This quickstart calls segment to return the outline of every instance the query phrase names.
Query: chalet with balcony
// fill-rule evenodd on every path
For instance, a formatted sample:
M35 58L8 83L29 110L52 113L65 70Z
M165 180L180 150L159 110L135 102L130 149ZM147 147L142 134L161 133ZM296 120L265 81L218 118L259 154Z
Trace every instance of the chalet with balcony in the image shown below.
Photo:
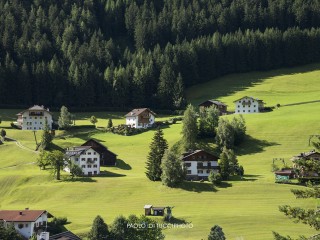
M141 108L137 109L134 109L125 115L126 119L126 125L128 125L132 127L133 128L147 128L152 126L155 122L155 118L156 114L148 108Z
M227 114L227 105L217 100L207 100L203 102L198 105L200 109L203 108L207 108L213 106L215 106L219 111L221 116L222 115Z
M291 160L293 163L293 167L299 170L299 177L320 177L320 173L312 171L312 170L305 169L301 166L300 166L298 161L296 161L300 159L303 160L307 160L320 161L320 153L314 150L312 150L308 152L303 152L297 155L292 157Z
M261 112L264 110L264 104L263 100L256 99L252 97L248 97L246 96L233 102L235 103L235 113L238 114L256 113Z
M80 166L82 170L84 175L90 176L100 174L100 154L90 146L79 146L75 147L72 147L68 148L65 152L65 154L68 159L66 166L64 169L66 172L70 172L70 168L68 163L74 164Z
M52 125L53 121L52 118L52 114L50 113L48 108L46 109L42 106L34 105L34 106L17 114L17 120L16 124L23 130L40 130L44 128L45 122L46 120L50 130L51 128L52 130Z
M210 153L203 150L197 150L193 151L189 151L185 153L183 153L182 158L183 161L187 171L187 179L190 180L207 179L210 173L210 171L219 172L218 159L220 159L216 156Z
M13 224L17 232L23 236L24 238L29 239L34 233L38 235L39 234L46 229L47 225L48 218L52 217L52 215L45 210L30 210L27 208L24 210L0 210L0 222L3 222L4 226L7 227L11 224Z
M109 150L108 149L107 147L97 141L93 139L91 139L89 140L83 144L81 145L84 146L91 146L95 151L99 153L100 157L100 166L115 166L116 164L117 154L114 153Z

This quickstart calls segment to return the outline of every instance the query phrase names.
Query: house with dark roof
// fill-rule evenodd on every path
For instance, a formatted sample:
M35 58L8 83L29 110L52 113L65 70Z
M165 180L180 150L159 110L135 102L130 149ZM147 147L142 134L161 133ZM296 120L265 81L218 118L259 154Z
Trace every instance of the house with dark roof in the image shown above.
M69 231L67 231L65 232L53 235L49 237L49 240L81 240L78 236L73 233Z
M262 112L264 109L264 101L256 98L246 96L234 101L235 107L235 113L239 114L256 113Z
M200 109L201 108L207 108L213 106L215 106L219 111L221 116L222 115L223 115L227 113L227 105L217 100L207 100L203 102L198 105Z
M70 172L70 163L73 164L78 165L82 170L84 175L88 175L88 176L100 174L100 155L93 147L89 146L78 146L74 147L67 148L65 154L68 159L68 161L66 161L66 165L64 168L65 172Z
M132 127L133 128L147 128L152 126L155 122L155 118L156 114L148 108L141 108L137 109L134 109L125 115L126 119L126 125L128 125Z
M48 108L44 108L44 106L34 105L34 106L21 112L17 114L17 123L16 121L17 126L21 127L22 130L39 130L43 129L45 125L46 120L49 127L49 129L52 129L52 122L53 124L52 115Z
M91 146L92 148L93 149L100 154L100 166L115 166L116 164L117 154L114 153L109 150L108 149L108 148L99 142L93 139L89 139L89 140L85 142L82 146Z
M220 159L216 156L204 150L195 150L193 151L191 150L182 154L182 160L184 163L185 167L187 171L187 179L190 180L207 179L211 171L218 172L219 172L218 159Z
M52 217L52 215L45 210L30 210L27 208L24 210L0 210L0 221L2 221L3 222L5 227L9 226L9 224L13 224L17 232L26 238L30 238L34 233L39 234L44 230L45 230L47 226L48 218Z
M304 167L300 165L298 160L300 159L303 160L307 160L320 161L320 153L314 150L312 150L308 152L303 152L297 155L292 157L291 160L293 163L293 167L299 170L299 176L302 177L320 177L320 173L310 170L304 169Z

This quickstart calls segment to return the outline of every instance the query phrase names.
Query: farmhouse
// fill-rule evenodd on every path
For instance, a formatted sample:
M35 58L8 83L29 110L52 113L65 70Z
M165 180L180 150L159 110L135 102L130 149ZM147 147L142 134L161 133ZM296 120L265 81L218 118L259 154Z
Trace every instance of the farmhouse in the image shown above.
M43 129L45 122L47 119L47 123L50 129L52 129L52 115L49 111L49 109L45 109L44 106L42 106L34 105L34 106L17 114L18 118L17 119L17 125L23 130L39 130Z
M114 153L109 150L108 149L108 148L97 141L93 139L90 139L81 146L91 146L92 148L93 149L100 154L100 166L115 166L116 164L117 154Z
M315 151L316 150L312 150L308 152L304 152L292 157L291 159L293 162L293 167L299 170L300 171L299 176L302 177L319 177L319 174L320 173L305 169L301 166L295 161L301 159L306 160L310 160L319 161L320 159L320 153Z
M219 172L218 159L220 159L216 156L203 150L196 150L194 151L189 151L185 153L183 153L182 159L184 163L187 170L187 179L195 180L202 179L207 179L209 175L210 171Z
M27 208L24 210L0 210L0 221L4 222L5 227L9 226L9 224L13 224L17 232L26 238L30 238L34 233L39 234L44 230L46 229L47 225L48 218L52 217L52 215L45 210L30 210Z
M150 127L154 124L155 120L155 115L157 115L148 108L140 108L138 109L134 109L125 115L126 119L126 125L128 125L132 127L133 128L146 128Z
M211 106L215 106L219 111L221 116L222 115L223 115L227 113L227 105L217 100L207 100L203 102L198 105L200 109L201 108L207 108Z
M67 149L65 153L71 163L77 165L81 167L84 175L90 175L88 176L100 174L100 154L96 151L90 146L78 146L76 147L72 147ZM68 164L64 169L65 171L70 172L70 169Z
M264 108L264 104L263 100L256 99L252 97L248 97L246 96L233 102L235 103L235 113L256 113L261 112Z

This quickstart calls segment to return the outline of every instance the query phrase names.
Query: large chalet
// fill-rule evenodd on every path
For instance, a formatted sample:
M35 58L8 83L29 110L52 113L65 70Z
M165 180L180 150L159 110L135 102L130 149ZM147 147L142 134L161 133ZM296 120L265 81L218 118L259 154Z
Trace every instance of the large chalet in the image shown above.
M23 130L39 130L43 129L45 124L45 120L47 120L47 123L49 127L49 129L52 129L52 115L49 111L49 109L45 109L44 106L42 106L34 105L34 106L17 114L18 118L17 117L17 122L16 124Z
M210 171L219 172L218 159L220 159L216 156L203 150L196 150L194 151L190 151L183 153L182 158L183 161L187 171L187 179L195 180L202 179L207 179L210 173Z
M134 109L125 115L126 119L126 125L128 125L132 127L133 128L146 128L150 127L154 124L155 120L155 115L157 115L148 108L140 108L138 109Z
M23 236L25 238L29 239L34 233L38 235L39 234L44 230L46 229L47 225L48 218L52 217L52 215L45 210L30 210L27 208L24 210L0 210L0 223L3 222L4 226L8 228L9 224L13 224L17 232Z
M81 168L84 175L86 175L90 176L100 174L100 154L96 151L90 146L79 146L75 147L71 147L67 149L65 153L71 163L77 165ZM68 166L66 163L66 167L64 169L66 172L70 172L69 164Z
M92 148L93 149L100 154L100 165L103 166L115 166L116 164L117 154L114 153L109 150L108 149L107 147L97 141L93 139L90 139L81 146L91 146Z
M235 113L242 114L253 113L257 113L263 111L265 102L264 104L263 100L256 99L252 97L248 97L246 96L234 101L235 105Z

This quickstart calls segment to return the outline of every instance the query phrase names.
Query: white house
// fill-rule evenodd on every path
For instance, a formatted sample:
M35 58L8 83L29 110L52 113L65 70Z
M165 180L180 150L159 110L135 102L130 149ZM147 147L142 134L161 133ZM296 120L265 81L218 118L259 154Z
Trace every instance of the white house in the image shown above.
M71 163L75 164L81 167L84 175L90 175L88 176L100 174L100 154L96 151L90 146L79 146L77 147L72 147L67 149L65 153ZM65 171L70 172L69 166L67 165L64 169Z
M52 129L52 115L49 111L49 109L46 109L42 106L34 105L34 106L17 114L18 118L17 121L17 125L21 127L22 130L42 130L45 124L45 120L47 120L47 123L50 129Z
M252 97L248 97L246 96L233 102L235 103L235 113L241 114L246 113L256 113L261 112L264 108L264 104L263 100L256 99Z
M133 128L147 128L152 126L155 122L155 115L157 115L148 108L141 108L139 109L134 109L125 115L126 119L126 125L130 125Z
M216 156L203 150L196 150L194 151L189 151L185 153L183 153L182 158L183 161L187 171L187 179L207 179L210 173L210 171L219 172L218 159L220 159Z
M34 233L39 234L44 230L46 229L47 223L49 217L53 216L45 210L30 210L27 208L24 210L0 210L0 222L3 222L5 227L9 227L9 224L13 224L17 232L19 232L22 236L26 238L30 238Z

